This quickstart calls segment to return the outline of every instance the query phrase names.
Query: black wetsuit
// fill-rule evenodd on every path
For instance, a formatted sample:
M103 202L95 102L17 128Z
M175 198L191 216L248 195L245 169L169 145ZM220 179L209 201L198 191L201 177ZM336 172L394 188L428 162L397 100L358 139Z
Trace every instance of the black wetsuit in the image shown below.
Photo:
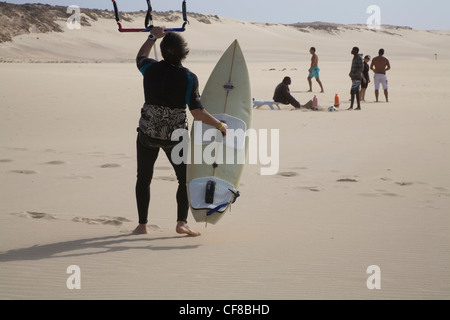
M144 77L144 85L145 103L151 105L157 105L166 106L172 108L186 109L186 105L192 110L202 108L198 87L199 85L197 76L189 70L181 65L177 66L172 65L164 61L157 62L156 60L144 57L140 57L137 61L137 67Z
M369 72L370 68L368 64L364 62L364 65L363 74L366 80L366 82L362 81L361 86L361 88L368 88L369 80L370 80L369 76Z
M166 108L166 111L174 111L179 115L185 115L187 105L190 110L203 109L200 100L198 80L197 76L181 65L176 66L163 61L158 61L144 57L137 58L137 67L144 77L143 85L144 83L145 104L141 112L140 127L138 128L137 149L137 171L136 196L139 218L139 223L144 224L148 222L148 213L150 198L150 186L154 170L154 165L157 159L160 148L164 151L175 171L178 182L178 187L176 195L177 205L177 221L187 221L189 207L187 195L186 180L186 163L176 164L171 160L171 152L174 146L178 143L170 140L162 140L153 138L145 133L141 124L145 119L144 109L148 111L158 107Z

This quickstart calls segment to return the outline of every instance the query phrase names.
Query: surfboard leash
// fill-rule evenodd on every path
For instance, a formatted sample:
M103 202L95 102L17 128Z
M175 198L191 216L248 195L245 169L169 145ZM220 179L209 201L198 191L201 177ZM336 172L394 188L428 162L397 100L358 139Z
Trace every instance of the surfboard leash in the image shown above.
M224 203L219 205L214 208L209 210L206 215L207 217L217 212L222 209L226 208L227 206L235 203L238 197L240 197L240 192L236 190L236 191L229 189L228 189L234 196L232 200L229 202ZM231 207L230 208L231 210Z

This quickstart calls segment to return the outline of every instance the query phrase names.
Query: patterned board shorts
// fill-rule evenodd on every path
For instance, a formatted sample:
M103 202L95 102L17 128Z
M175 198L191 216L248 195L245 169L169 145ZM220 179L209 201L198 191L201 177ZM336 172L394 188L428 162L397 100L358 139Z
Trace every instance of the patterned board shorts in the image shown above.
M311 71L309 75L310 78L319 78L319 74L320 68L318 67L313 67L315 68L311 69Z
M360 92L361 80L353 80L352 83L352 85L350 93L353 94L358 94Z
M149 105L145 104L141 110L141 117L139 121L139 129L146 137L167 141L171 141L172 135L173 132L178 129L187 129L187 122L186 111L182 109L178 109L155 105Z

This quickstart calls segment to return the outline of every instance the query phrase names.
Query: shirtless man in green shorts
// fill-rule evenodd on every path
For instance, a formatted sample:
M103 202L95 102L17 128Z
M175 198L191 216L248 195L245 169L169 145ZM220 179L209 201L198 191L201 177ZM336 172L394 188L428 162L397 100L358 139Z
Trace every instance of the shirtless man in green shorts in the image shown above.
M317 53L316 55L316 50L314 47L310 47L310 52L312 56L311 61L311 66L309 70L308 69L309 74L308 78L309 88L310 88L308 92L312 92L312 78L316 78L316 80L321 88L321 93L324 93L324 91L322 83L320 80L319 74L320 68L319 70L318 63L319 59Z

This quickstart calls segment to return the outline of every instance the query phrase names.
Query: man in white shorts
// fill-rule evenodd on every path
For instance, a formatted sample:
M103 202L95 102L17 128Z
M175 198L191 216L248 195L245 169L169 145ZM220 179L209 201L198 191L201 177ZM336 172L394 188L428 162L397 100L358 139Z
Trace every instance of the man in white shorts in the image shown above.
M378 102L380 84L382 85L384 92L385 97L387 102L389 102L388 95L388 82L386 72L391 69L390 63L388 59L384 55L384 49L379 49L379 56L373 59L370 68L375 74L374 79L375 90L376 102Z

